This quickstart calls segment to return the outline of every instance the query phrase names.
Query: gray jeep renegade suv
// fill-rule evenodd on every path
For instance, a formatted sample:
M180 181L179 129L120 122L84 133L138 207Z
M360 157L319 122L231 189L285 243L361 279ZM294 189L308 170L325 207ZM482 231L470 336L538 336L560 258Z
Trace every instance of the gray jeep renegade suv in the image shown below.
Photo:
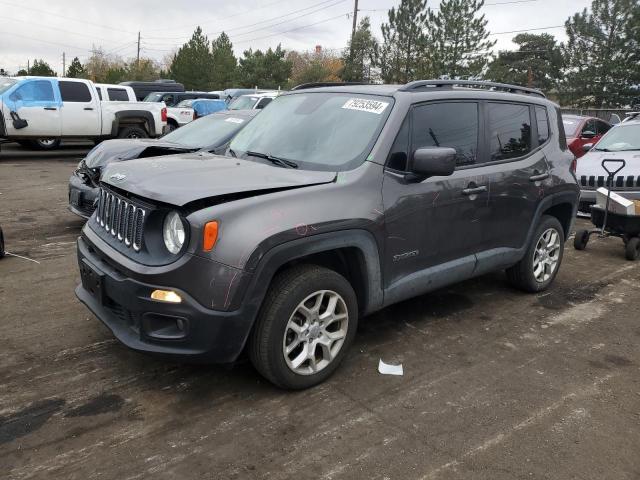
M468 278L504 268L513 285L533 293L547 288L557 274L578 201L579 189L570 167L574 157L566 146L558 107L534 89L485 82L418 81L402 86L375 85L305 85L279 97L234 139L225 157L199 152L110 165L103 173L98 207L78 239L78 258L82 281L75 293L124 344L139 351L219 362L234 361L246 347L254 366L268 379L282 388L306 388L324 380L339 366L355 336L358 318L389 305Z

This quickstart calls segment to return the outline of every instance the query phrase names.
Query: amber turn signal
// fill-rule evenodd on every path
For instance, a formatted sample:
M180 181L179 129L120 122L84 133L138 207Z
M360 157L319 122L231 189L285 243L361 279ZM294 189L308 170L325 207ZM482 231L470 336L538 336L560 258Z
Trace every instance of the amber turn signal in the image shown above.
M155 300L160 301L171 303L181 303L182 299L180 295L173 291L169 290L154 290L151 294L151 298Z
M218 221L212 221L205 224L204 230L203 243L203 247L204 251L211 251L215 245L218 237Z

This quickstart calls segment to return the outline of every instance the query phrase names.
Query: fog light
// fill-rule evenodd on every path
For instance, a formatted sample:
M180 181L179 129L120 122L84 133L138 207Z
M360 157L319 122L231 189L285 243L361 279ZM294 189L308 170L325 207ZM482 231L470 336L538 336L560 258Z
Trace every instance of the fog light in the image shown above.
M154 290L151 295L151 298L155 300L171 303L181 303L182 299L181 299L180 295L173 291L159 290Z

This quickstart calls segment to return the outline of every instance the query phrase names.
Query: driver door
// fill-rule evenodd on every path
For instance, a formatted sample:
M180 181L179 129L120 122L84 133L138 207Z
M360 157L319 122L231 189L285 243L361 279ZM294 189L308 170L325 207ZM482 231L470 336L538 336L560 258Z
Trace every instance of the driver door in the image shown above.
M15 90L8 95L4 111L5 123L9 136L42 137L59 137L61 132L60 103L56 98L53 80L43 79L31 79L20 83ZM15 113L15 117L26 121L27 125L22 128L16 128L11 112Z

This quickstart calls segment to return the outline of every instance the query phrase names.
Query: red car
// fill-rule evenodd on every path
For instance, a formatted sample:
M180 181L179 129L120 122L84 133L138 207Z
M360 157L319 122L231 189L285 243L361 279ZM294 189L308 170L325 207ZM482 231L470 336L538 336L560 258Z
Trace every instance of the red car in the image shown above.
M583 146L589 143L594 144L613 126L607 122L598 118L585 116L571 115L562 115L563 122L567 143L570 149L577 159L584 154Z

